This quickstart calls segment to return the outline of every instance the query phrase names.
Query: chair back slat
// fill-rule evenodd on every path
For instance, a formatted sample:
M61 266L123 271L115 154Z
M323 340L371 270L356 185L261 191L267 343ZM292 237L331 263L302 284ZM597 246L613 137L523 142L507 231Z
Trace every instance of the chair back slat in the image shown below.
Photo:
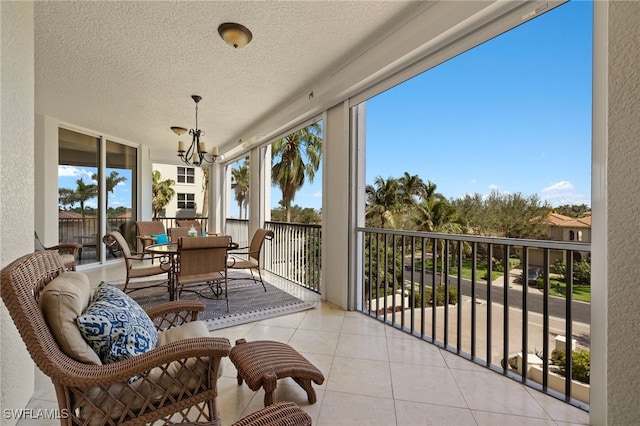
M251 241L249 251L250 249L249 257L260 263L260 255L261 249L264 243L265 239L271 239L274 235L273 231L264 229L258 229L254 234Z
M136 228L139 236L149 236L155 234L162 234L166 233L165 227L163 223L158 221L136 221Z
M183 237L178 240L179 272L178 277L217 272L224 272L226 268L227 251L230 240L229 236L213 236L199 238Z

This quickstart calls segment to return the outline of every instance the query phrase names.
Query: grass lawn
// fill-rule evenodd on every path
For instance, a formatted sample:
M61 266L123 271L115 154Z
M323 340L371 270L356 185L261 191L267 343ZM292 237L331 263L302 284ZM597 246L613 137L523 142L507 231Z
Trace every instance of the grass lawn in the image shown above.
M462 278L466 279L471 280L472 273L472 262L469 260L463 260L462 265ZM476 269L476 280L487 280L487 269L485 264L478 263ZM432 259L427 259L425 263L425 268L428 272L433 270L433 263ZM453 276L457 276L458 269L456 265L456 267L449 267L449 275ZM492 281L504 275L503 274L494 270L492 272ZM441 264L438 260L438 271L441 271ZM418 267L420 265L415 265Z
M590 292L591 288L590 285L578 284L573 284L573 300L579 301L586 302L590 303ZM566 297L566 283L554 278L550 278L550 295L555 296L562 297ZM537 287L541 290L543 289L543 284L542 279L538 279Z
M590 285L574 284L573 289L573 300L586 302L590 303ZM566 284L562 281L552 276L550 279L550 295L560 297L565 297L566 293ZM462 265L462 278L471 280L472 264L470 260L463 260ZM476 274L476 280L481 280L486 281L487 277L487 271L486 264L482 263L477 263ZM520 264L520 259L510 258L509 260L510 268L514 268ZM433 271L433 266L432 259L427 259L425 263L427 271ZM452 276L457 276L458 271L457 267L450 267L448 273ZM494 270L492 273L492 281L502 276L503 272L498 272ZM543 283L543 279L538 279L537 287L542 290ZM438 269L441 270L441 264L438 260Z

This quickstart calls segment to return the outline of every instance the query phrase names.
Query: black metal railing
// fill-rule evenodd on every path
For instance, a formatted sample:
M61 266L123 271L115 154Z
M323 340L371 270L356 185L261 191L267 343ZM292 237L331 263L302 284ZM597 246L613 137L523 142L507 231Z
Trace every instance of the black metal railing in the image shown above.
M496 238L380 229L358 228L362 270L358 309L367 315L486 367L580 407L588 410L588 387L556 375L550 361L554 347L563 351L565 347L589 349L590 321L589 303L574 300L574 262L590 258L590 244L580 243ZM567 377L573 377L572 357L567 356L565 367ZM550 296L552 290L564 291L563 297ZM565 264L567 268L557 275L556 266Z

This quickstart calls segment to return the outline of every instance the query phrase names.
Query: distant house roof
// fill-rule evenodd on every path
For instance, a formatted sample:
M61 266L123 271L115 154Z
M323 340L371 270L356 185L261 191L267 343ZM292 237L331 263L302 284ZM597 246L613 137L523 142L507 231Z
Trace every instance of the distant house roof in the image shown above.
M82 214L73 211L61 210L59 212L59 218L64 219L71 219L82 218Z
M591 228L591 216L580 218L574 218L563 215L556 213L549 213L547 218L547 222L551 225L560 227L583 228Z

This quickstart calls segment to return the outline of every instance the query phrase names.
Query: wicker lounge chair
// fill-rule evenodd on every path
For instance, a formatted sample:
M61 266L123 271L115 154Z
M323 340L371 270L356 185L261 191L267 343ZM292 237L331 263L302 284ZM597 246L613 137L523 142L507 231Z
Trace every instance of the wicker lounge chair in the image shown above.
M249 270L254 283L258 283L253 272L255 269L258 273L259 279L265 291L266 289L261 273L261 251L265 240L271 240L274 235L273 231L264 229L258 229L253 236L250 245L247 247L239 248L231 253L228 265L228 268L232 270Z
M75 288L73 282L85 280L84 285L90 287L86 275L78 272L66 272L59 255L54 251L41 251L19 258L1 270L1 296L32 358L39 369L51 379L56 391L60 412L65 414L60 420L62 425L146 425L159 421L163 424L200 421L213 425L221 424L216 404L217 382L221 358L228 355L231 348L226 338L198 337L171 339L156 348L121 361L104 364L79 361L77 352L72 358L65 343L70 336L68 331L60 338L60 331L47 321L39 303L46 299L44 293L57 288L62 284L71 289ZM160 333L186 332L204 327L204 335L209 336L205 323L195 320L204 307L202 303L194 301L176 301L157 306L147 312L158 330L168 328ZM84 297L79 290L74 300L88 302L91 297L88 289ZM76 324L72 315L63 322L71 329ZM69 293L59 292L58 296L63 306Z

